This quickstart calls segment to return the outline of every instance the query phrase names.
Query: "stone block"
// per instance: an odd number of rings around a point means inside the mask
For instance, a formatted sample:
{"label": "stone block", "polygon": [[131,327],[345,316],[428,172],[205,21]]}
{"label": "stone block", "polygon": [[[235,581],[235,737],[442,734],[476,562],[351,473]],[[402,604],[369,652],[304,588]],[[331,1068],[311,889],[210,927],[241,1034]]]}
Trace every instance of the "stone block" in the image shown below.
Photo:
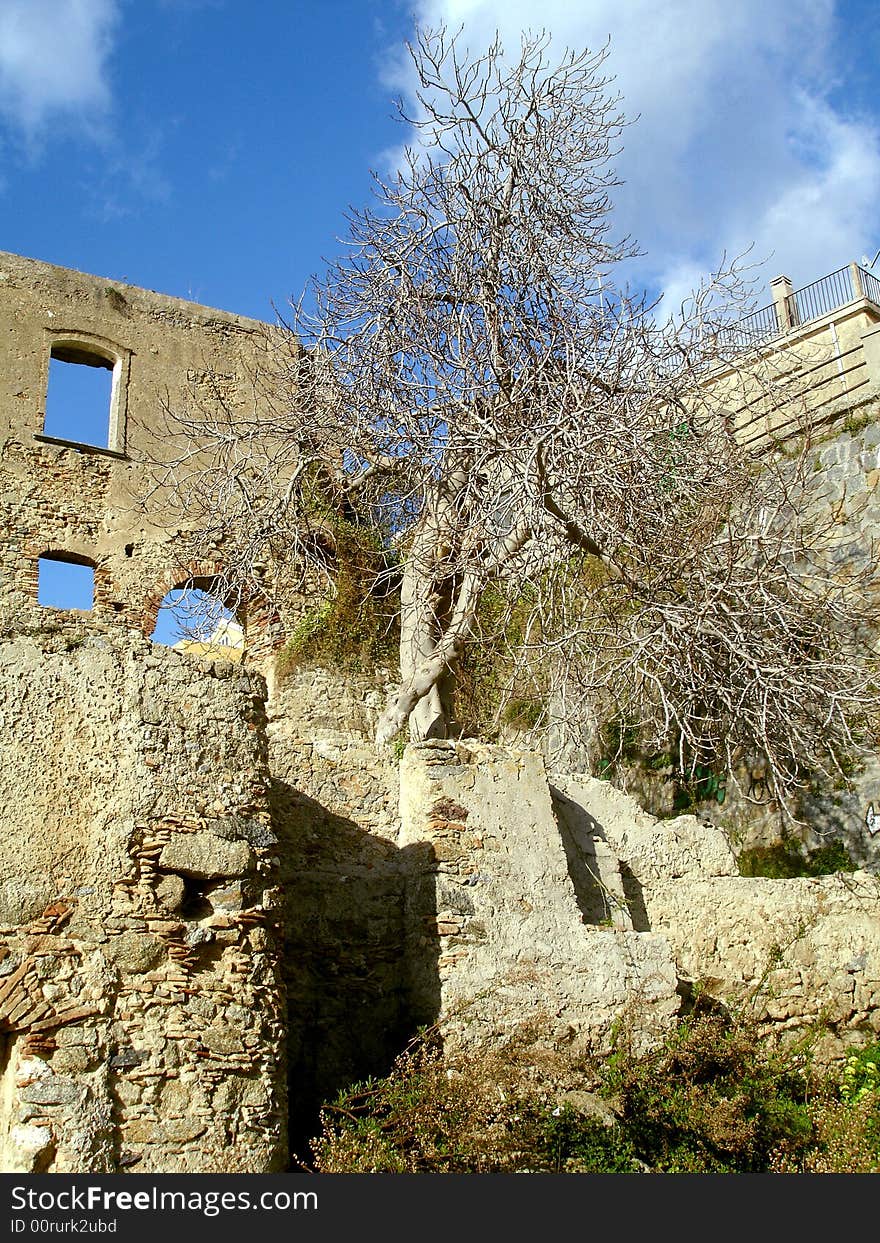
{"label": "stone block", "polygon": [[105,954],[120,970],[137,974],[150,971],[163,961],[166,955],[165,946],[159,938],[149,933],[124,932],[116,936],[109,937],[103,948]]}
{"label": "stone block", "polygon": [[159,866],[163,869],[199,879],[218,879],[224,877],[239,877],[253,871],[255,864],[255,857],[251,848],[243,841],[229,841],[205,831],[198,830],[194,832],[176,834],[168,844],[163,847],[159,859]]}

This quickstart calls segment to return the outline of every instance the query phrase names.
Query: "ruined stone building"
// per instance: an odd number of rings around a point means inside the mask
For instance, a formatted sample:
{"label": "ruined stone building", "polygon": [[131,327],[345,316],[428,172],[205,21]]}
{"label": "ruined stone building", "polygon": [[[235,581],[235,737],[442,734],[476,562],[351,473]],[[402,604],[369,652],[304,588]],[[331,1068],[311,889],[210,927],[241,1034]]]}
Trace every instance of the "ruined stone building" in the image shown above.
{"label": "ruined stone building", "polygon": [[[717,996],[734,996],[763,976],[771,946],[785,947],[765,1007],[765,1022],[784,1031],[826,1014],[828,1056],[880,1030],[880,896],[868,852],[853,875],[781,881],[740,878],[726,833],[690,815],[657,822],[626,795],[591,777],[548,772],[540,754],[463,740],[410,745],[401,762],[377,755],[371,741],[383,687],[318,669],[296,669],[267,696],[264,645],[246,616],[244,664],[151,644],[158,607],[170,589],[191,581],[209,586],[219,564],[180,562],[178,535],[146,483],[163,409],[192,396],[251,410],[259,400],[267,325],[10,254],[0,258],[0,395],[3,542],[0,679],[4,829],[0,851],[0,1169],[30,1172],[266,1172],[287,1169],[290,1149],[311,1132],[319,1102],[352,1079],[384,1070],[417,1024],[442,1019],[448,1040],[499,1041],[528,1021],[547,1039],[605,1049],[614,1020],[635,1002],[646,1040],[675,1019],[686,983],[706,979]],[[834,397],[863,413],[877,409],[880,302],[863,288],[809,328],[837,333]],[[852,521],[874,524],[880,430],[872,416],[838,429],[816,451],[849,500],[862,491]],[[89,444],[53,405],[53,371],[60,365],[103,377],[105,398]],[[92,608],[49,607],[40,602],[40,575],[52,561],[76,565],[91,579]]]}

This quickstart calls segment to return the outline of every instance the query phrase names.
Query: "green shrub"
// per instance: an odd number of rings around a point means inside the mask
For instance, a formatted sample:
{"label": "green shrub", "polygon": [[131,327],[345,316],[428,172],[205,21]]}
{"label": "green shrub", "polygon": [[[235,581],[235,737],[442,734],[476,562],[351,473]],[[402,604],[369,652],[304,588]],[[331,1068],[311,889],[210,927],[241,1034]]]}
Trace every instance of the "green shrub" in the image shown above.
{"label": "green shrub", "polygon": [[504,707],[501,718],[504,723],[521,730],[527,731],[536,727],[542,717],[543,707],[541,702],[537,700],[524,698],[513,698]]}
{"label": "green shrub", "polygon": [[475,1062],[469,1074],[444,1062],[438,1046],[428,1041],[414,1045],[399,1058],[388,1078],[352,1085],[322,1111],[322,1134],[311,1143],[315,1167],[320,1173],[344,1173],[494,1172],[508,1168],[510,1154],[504,1130],[489,1138],[503,1103],[499,1095],[488,1092],[481,1065]]}
{"label": "green shrub", "polygon": [[332,522],[336,541],[335,593],[302,615],[295,624],[282,650],[277,669],[281,675],[302,664],[314,664],[330,668],[367,672],[396,663],[399,638],[399,608],[395,592],[379,590],[385,556],[371,532],[341,519]]}
{"label": "green shrub", "polygon": [[672,808],[675,814],[683,814],[703,802],[714,801],[723,805],[726,798],[726,774],[704,765],[697,765],[691,774],[685,776],[679,771],[674,771],[675,790],[673,796]]}
{"label": "green shrub", "polygon": [[786,879],[805,876],[809,877],[854,871],[855,865],[842,841],[838,840],[808,852],[797,842],[790,838],[784,838],[769,845],[749,848],[740,853],[737,861],[740,874],[744,876]]}
{"label": "green shrub", "polygon": [[[844,1066],[818,1075],[802,1048],[785,1051],[772,1047],[752,1020],[720,1011],[689,1015],[657,1049],[636,1053],[627,1027],[621,1027],[610,1056],[599,1062],[548,1049],[546,1042],[445,1056],[434,1034],[416,1042],[399,1058],[388,1078],[368,1080],[343,1092],[322,1112],[322,1132],[313,1142],[313,1168],[326,1173],[546,1173],[634,1173],[880,1172],[880,1043],[851,1054]],[[601,1096],[606,1097],[605,1117],[596,1116]]]}
{"label": "green shrub", "polygon": [[563,1098],[562,1082],[585,1082],[586,1066],[569,1057],[514,1047],[445,1058],[436,1040],[428,1038],[414,1043],[398,1060],[388,1078],[355,1085],[338,1096],[322,1113],[322,1133],[312,1143],[314,1167],[322,1173],[405,1172],[409,1173],[636,1172],[640,1167],[631,1142],[620,1128],[579,1111]]}
{"label": "green shrub", "polygon": [[880,1106],[880,1042],[870,1045],[856,1053],[851,1054],[847,1057],[842,1073],[840,1089],[841,1098],[848,1103],[855,1103],[871,1097],[876,1098],[877,1105]]}
{"label": "green shrub", "polygon": [[638,1173],[641,1168],[633,1143],[619,1125],[610,1125],[597,1119],[583,1116],[567,1102],[560,1107],[546,1111],[537,1119],[533,1147],[541,1167],[553,1172],[604,1173]]}
{"label": "green shrub", "polygon": [[[535,602],[535,588],[524,584],[518,597],[512,598],[501,584],[491,583],[483,590],[478,607],[473,636],[465,646],[452,685],[453,713],[466,732],[490,739],[497,737],[499,722],[524,730],[534,728],[542,715],[541,674],[536,657],[529,664],[527,674],[520,661],[527,623]],[[531,635],[533,643],[540,638],[534,626]]]}
{"label": "green shrub", "polygon": [[617,1049],[605,1066],[606,1089],[620,1101],[621,1123],[642,1160],[655,1172],[690,1173],[760,1172],[768,1169],[772,1154],[779,1150],[796,1153],[809,1144],[813,1129],[807,1105],[807,1082],[802,1069],[774,1054],[762,1040],[755,1025],[722,1014],[687,1018],[660,1049],[636,1058],[625,1043]]}
{"label": "green shrub", "polygon": [[855,864],[843,842],[838,839],[809,853],[808,858],[809,874],[815,876],[830,874],[838,872],[851,872],[855,870]]}
{"label": "green shrub", "polygon": [[847,1056],[836,1083],[831,1076],[820,1088],[813,1106],[815,1141],[800,1167],[806,1173],[880,1173],[880,1043],[875,1042]]}

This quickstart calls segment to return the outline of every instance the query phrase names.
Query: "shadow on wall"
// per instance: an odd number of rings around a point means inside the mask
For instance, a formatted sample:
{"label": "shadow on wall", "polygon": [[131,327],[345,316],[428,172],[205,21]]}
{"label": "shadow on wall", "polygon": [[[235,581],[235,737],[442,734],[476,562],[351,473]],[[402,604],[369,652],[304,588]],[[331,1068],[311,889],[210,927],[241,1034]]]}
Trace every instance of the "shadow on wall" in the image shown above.
{"label": "shadow on wall", "polygon": [[400,848],[365,831],[353,821],[332,812],[287,783],[273,779],[270,798],[275,831],[278,837],[285,908],[284,961],[288,1011],[288,1086],[290,1146],[294,1167],[300,1157],[308,1161],[308,1140],[319,1132],[319,1108],[344,1088],[367,1077],[384,1075],[420,1025],[432,1022],[439,1012],[438,946],[433,874],[425,871],[425,845]]}
{"label": "shadow on wall", "polygon": [[612,925],[644,933],[651,930],[641,885],[626,862],[617,858],[608,846],[604,827],[582,806],[551,784],[550,789],[554,812],[565,854],[568,872],[584,923],[590,925]]}

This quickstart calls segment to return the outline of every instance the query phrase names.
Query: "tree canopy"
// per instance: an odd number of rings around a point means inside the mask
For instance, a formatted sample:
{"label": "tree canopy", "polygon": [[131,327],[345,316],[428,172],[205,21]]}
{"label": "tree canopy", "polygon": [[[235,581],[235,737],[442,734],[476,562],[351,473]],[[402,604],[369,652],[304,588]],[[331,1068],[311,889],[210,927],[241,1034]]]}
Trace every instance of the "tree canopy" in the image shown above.
{"label": "tree canopy", "polygon": [[608,51],[552,54],[548,36],[523,36],[518,55],[508,60],[498,41],[478,56],[444,29],[420,32],[410,50],[419,85],[415,115],[402,114],[416,137],[392,177],[375,177],[374,203],[350,214],[346,250],[272,338],[271,409],[256,417],[175,413],[175,433],[198,442],[199,454],[182,454],[175,473],[190,516],[205,514],[199,538],[223,549],[231,581],[281,610],[295,583],[322,581],[330,596],[338,587],[340,521],[370,548],[363,590],[400,600],[400,681],[379,724],[377,739],[443,736],[450,727],[452,685],[469,648],[508,649],[507,696],[531,686],[541,703],[537,726],[561,717],[569,730],[587,735],[598,720],[617,721],[695,764],[707,756],[730,766],[745,752],[766,759],[774,793],[784,797],[807,767],[838,764],[875,716],[877,697],[865,592],[874,565],[839,564],[834,526],[802,451],[747,447],[738,433],[742,409],[767,411],[800,401],[796,370],[771,349],[738,353],[733,325],[749,307],[751,290],[738,263],[723,264],[682,307],[668,313],[615,279],[636,248],[612,233],[613,157],[626,125],[605,72]]}

